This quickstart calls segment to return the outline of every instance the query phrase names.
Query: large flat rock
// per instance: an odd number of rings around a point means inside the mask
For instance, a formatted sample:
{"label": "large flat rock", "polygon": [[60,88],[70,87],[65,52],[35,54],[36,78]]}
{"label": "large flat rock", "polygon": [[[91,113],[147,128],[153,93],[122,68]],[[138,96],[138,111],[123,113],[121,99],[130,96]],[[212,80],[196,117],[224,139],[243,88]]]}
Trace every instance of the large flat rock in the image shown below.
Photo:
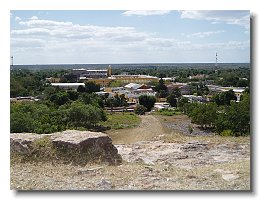
{"label": "large flat rock", "polygon": [[47,138],[52,143],[53,147],[56,151],[59,159],[67,160],[78,163],[85,163],[89,161],[93,161],[106,162],[110,164],[120,164],[122,161],[122,159],[118,152],[117,148],[112,144],[111,138],[107,135],[103,133],[99,132],[84,131],[70,130],[66,130],[66,131],[49,134],[20,133],[10,133],[10,145],[11,153],[15,153],[28,156],[37,150],[33,144],[38,141],[42,139]]}

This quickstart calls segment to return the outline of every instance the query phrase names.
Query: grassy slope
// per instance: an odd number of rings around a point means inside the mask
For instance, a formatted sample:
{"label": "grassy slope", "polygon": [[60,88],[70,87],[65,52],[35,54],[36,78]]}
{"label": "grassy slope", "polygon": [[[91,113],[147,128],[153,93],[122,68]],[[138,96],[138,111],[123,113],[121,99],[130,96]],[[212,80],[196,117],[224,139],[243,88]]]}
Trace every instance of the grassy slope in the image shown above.
{"label": "grassy slope", "polygon": [[133,113],[114,113],[112,114],[108,113],[107,116],[108,117],[107,121],[103,122],[100,123],[100,125],[111,128],[112,129],[117,129],[132,128],[140,124],[141,120],[141,118],[137,115]]}

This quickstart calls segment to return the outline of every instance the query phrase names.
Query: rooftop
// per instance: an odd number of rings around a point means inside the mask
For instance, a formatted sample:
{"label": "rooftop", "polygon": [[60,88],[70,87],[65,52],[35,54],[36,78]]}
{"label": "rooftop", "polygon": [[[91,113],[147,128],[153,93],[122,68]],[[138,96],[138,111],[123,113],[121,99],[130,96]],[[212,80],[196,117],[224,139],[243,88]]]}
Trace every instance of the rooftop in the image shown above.
{"label": "rooftop", "polygon": [[83,83],[51,83],[52,86],[81,86],[79,85],[85,86],[85,84]]}
{"label": "rooftop", "polygon": [[159,78],[155,76],[145,75],[113,75],[113,77],[126,77],[141,78],[154,78],[158,79]]}
{"label": "rooftop", "polygon": [[133,89],[137,89],[141,87],[143,85],[134,83],[130,83],[124,86],[126,88]]}
{"label": "rooftop", "polygon": [[79,68],[77,69],[71,69],[74,71],[82,71],[95,72],[107,72],[107,69],[87,69],[83,68]]}

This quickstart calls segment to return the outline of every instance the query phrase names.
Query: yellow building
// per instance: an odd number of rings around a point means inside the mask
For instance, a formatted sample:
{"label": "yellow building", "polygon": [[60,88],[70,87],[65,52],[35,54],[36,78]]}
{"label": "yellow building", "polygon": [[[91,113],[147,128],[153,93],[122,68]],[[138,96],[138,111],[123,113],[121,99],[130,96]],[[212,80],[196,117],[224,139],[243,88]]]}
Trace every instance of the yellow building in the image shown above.
{"label": "yellow building", "polygon": [[159,78],[157,77],[146,75],[114,75],[110,76],[115,80],[118,80],[124,83],[143,83],[154,82],[152,81],[158,82],[159,80]]}
{"label": "yellow building", "polygon": [[59,83],[61,79],[62,78],[58,78],[50,77],[51,78],[46,78],[46,82],[47,81],[51,83]]}
{"label": "yellow building", "polygon": [[101,88],[102,87],[108,87],[109,84],[111,84],[109,83],[113,81],[113,79],[105,78],[96,78],[98,79],[92,78],[94,79],[87,79],[83,80],[84,84],[86,82],[94,82],[95,84],[99,84]]}

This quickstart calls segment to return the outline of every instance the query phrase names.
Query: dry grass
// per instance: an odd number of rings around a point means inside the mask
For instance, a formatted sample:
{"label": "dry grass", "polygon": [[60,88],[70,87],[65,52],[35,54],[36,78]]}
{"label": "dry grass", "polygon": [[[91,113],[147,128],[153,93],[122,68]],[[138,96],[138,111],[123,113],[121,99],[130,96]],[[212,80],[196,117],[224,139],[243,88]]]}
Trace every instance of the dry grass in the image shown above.
{"label": "dry grass", "polygon": [[[163,165],[157,164],[154,166],[148,166],[141,163],[125,163],[119,166],[87,165],[83,167],[59,164],[60,165],[54,165],[46,163],[39,163],[35,164],[27,163],[12,165],[11,168],[11,189],[33,190],[93,190],[102,189],[99,185],[102,179],[108,180],[111,184],[109,189],[124,190],[250,190],[250,169],[249,162],[243,161],[238,162],[212,165],[202,166],[189,169],[182,168],[170,165]],[[223,173],[227,173],[230,171],[239,177],[234,181],[227,181],[222,178]]]}
{"label": "dry grass", "polygon": [[139,125],[141,121],[141,118],[137,115],[133,113],[129,113],[125,112],[127,113],[108,113],[107,116],[108,117],[107,121],[99,123],[103,126],[112,129],[116,130],[118,129],[122,129],[131,128],[135,127]]}

